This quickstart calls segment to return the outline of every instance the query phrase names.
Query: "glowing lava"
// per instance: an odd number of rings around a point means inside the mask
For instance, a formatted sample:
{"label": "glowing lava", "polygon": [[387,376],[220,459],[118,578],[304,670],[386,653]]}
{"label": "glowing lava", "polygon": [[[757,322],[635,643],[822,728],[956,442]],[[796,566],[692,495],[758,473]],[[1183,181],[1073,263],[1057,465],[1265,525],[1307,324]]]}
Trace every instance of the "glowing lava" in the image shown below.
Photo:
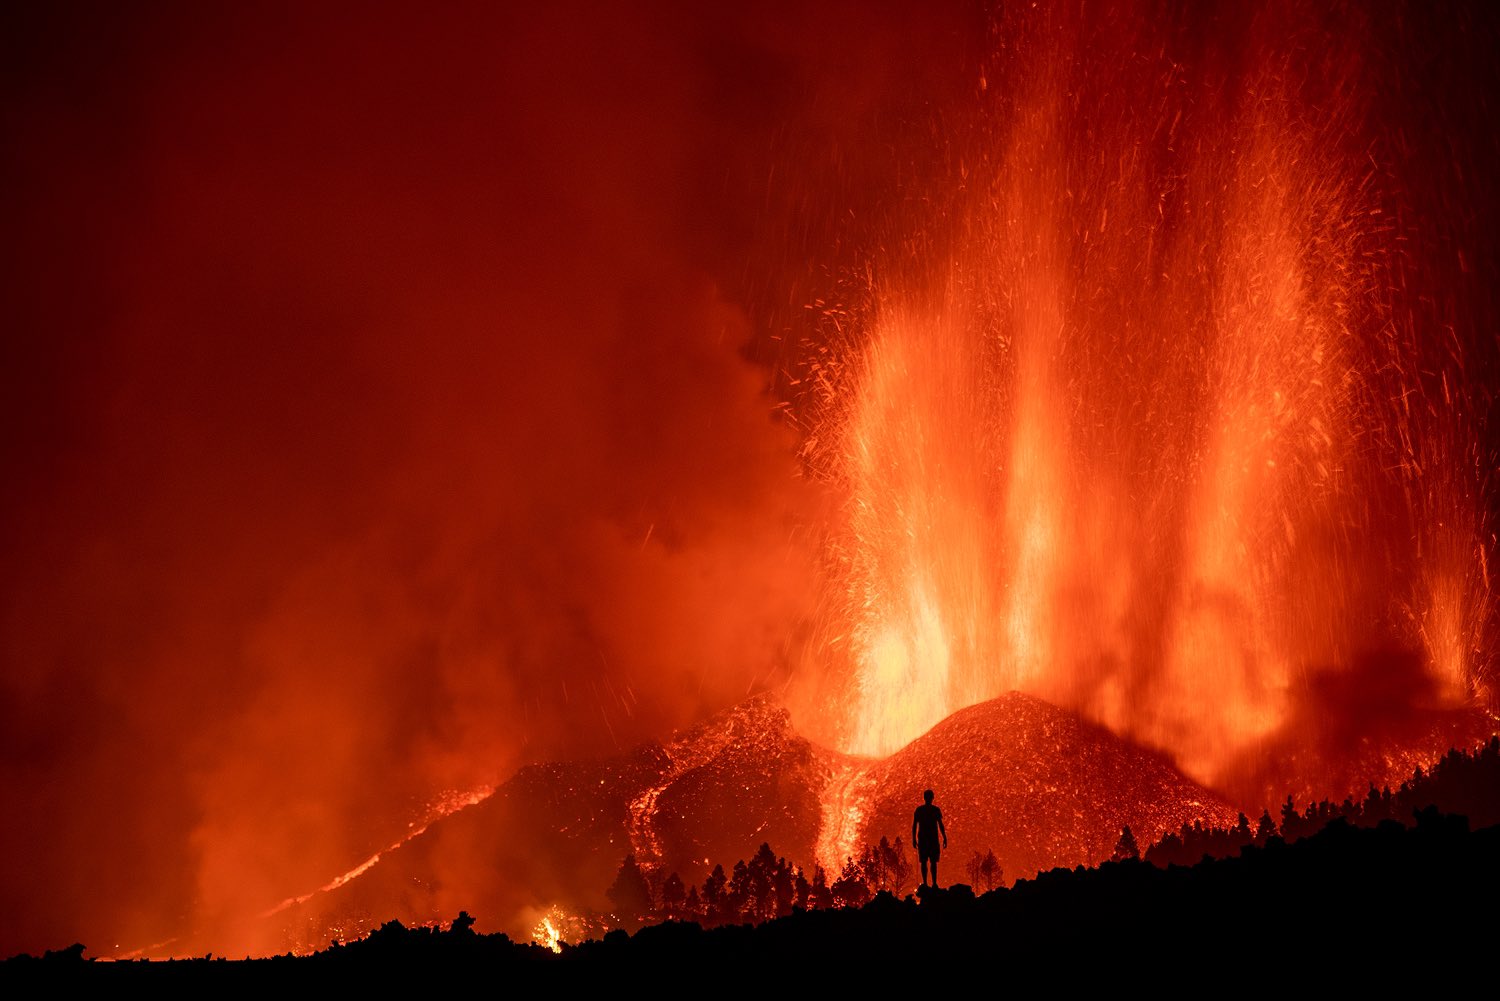
{"label": "glowing lava", "polygon": [[1402,235],[1387,213],[1403,196],[1372,181],[1368,77],[1357,45],[1329,47],[1316,19],[1283,9],[1253,17],[1234,45],[1242,62],[1233,74],[1150,13],[1122,4],[1084,15],[1053,7],[1010,13],[997,23],[998,53],[964,126],[947,122],[948,173],[891,209],[880,248],[847,284],[843,298],[862,303],[819,359],[807,460],[844,494],[843,526],[833,533],[826,658],[847,673],[836,744],[855,755],[889,755],[957,710],[1012,689],[1043,697],[1171,754],[1191,777],[1209,784],[1292,721],[1297,694],[1324,672],[1347,672],[1367,650],[1418,650],[1436,702],[1454,708],[1490,698],[1489,504],[1461,348],[1433,359],[1431,325],[1398,285]]}
{"label": "glowing lava", "polygon": [[566,921],[566,916],[559,907],[553,907],[547,911],[537,923],[532,934],[532,942],[556,953],[561,953],[563,941],[563,928]]}
{"label": "glowing lava", "polygon": [[307,902],[319,894],[329,894],[356,879],[380,862],[382,856],[421,836],[434,822],[488,799],[494,792],[494,787],[486,784],[467,791],[451,790],[443,793],[429,805],[422,820],[411,822],[409,833],[348,871],[337,876],[315,890],[285,899],[262,914],[261,918],[267,918]]}

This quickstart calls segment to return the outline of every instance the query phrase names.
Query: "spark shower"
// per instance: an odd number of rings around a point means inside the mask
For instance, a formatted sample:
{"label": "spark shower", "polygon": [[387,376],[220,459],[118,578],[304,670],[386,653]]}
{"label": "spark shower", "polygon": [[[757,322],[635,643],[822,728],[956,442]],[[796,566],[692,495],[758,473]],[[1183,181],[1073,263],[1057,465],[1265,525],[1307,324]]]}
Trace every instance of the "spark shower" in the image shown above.
{"label": "spark shower", "polygon": [[1474,282],[1461,246],[1424,261],[1431,223],[1388,168],[1413,138],[1383,116],[1374,29],[1350,9],[1331,21],[1294,6],[1209,18],[1211,27],[1145,5],[1003,7],[967,104],[927,123],[935,161],[878,214],[870,251],[828,292],[799,386],[807,465],[839,490],[842,521],[830,534],[823,656],[842,667],[838,741],[857,754],[889,754],[955,710],[1015,688],[1076,708],[1118,732],[1166,750],[1197,780],[1223,785],[1292,721],[1304,692],[1330,674],[1355,687],[1384,685],[1391,670],[1411,670],[1409,696],[1429,707],[1493,706],[1492,447],[1486,438],[1494,344],[1466,312]]}

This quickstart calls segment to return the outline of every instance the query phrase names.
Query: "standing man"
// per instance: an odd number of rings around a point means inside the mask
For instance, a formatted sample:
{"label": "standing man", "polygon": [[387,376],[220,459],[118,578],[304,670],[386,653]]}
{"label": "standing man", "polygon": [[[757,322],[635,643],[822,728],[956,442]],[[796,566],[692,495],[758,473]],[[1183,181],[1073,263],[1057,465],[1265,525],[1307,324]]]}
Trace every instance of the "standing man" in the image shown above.
{"label": "standing man", "polygon": [[924,804],[916,808],[913,818],[912,831],[912,841],[917,847],[921,868],[923,886],[928,885],[928,866],[931,865],[931,886],[937,888],[937,868],[940,854],[939,841],[940,833],[942,849],[947,847],[947,836],[940,809],[933,804],[934,792],[929,788],[923,792]]}

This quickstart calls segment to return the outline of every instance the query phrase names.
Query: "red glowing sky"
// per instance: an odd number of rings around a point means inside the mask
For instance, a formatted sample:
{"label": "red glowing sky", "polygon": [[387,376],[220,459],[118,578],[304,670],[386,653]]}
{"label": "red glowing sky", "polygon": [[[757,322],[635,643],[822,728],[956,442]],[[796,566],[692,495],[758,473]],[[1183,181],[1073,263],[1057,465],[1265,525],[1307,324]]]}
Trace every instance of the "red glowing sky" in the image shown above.
{"label": "red glowing sky", "polygon": [[390,8],[278,5],[247,10],[165,5],[8,10],[4,40],[8,244],[3,517],[3,824],[0,951],[163,935],[193,906],[226,910],[318,884],[385,837],[369,821],[406,816],[436,790],[496,779],[524,756],[615,750],[775,681],[805,616],[809,552],[795,535],[815,500],[796,477],[795,442],[773,418],[769,370],[745,359],[756,333],[744,307],[749,253],[814,214],[764,219],[771,148],[789,115],[825,125],[888,94],[917,63],[909,43],[948,48],[952,19],[885,18],[847,37],[857,5],[757,18],[657,6],[629,13],[586,7],[544,15],[507,5]]}
{"label": "red glowing sky", "polygon": [[[542,13],[520,5],[207,7],[197,4],[7,7],[0,33],[4,144],[6,363],[0,371],[0,780],[8,815],[0,830],[0,955],[85,941],[95,953],[165,938],[193,916],[233,914],[318,885],[383,843],[437,792],[497,780],[522,760],[619,749],[788,680],[818,605],[818,526],[830,502],[799,466],[797,431],[776,415],[810,303],[830,272],[859,262],[871,210],[907,196],[930,163],[890,144],[973,90],[988,17],[978,6],[845,4],[583,6]],[[1476,340],[1473,385],[1486,387],[1493,362],[1495,233],[1494,24],[1467,12],[1451,23],[1413,12],[1370,29],[1393,126],[1385,165],[1421,220],[1411,254],[1463,260],[1459,339]],[[1205,32],[1233,36],[1231,13]]]}

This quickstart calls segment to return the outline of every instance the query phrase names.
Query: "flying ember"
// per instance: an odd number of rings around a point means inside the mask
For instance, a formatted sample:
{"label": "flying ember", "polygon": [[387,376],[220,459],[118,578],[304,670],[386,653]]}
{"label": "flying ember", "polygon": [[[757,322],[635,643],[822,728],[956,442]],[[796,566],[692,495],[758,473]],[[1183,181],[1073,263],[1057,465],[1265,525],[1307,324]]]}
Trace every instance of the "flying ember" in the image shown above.
{"label": "flying ember", "polygon": [[1190,776],[1214,786],[1244,782],[1259,746],[1288,732],[1307,689],[1331,675],[1374,687],[1391,650],[1416,658],[1420,698],[1439,708],[1493,703],[1490,462],[1476,422],[1472,362],[1409,261],[1409,196],[1379,165],[1392,139],[1382,128],[1366,48],[1323,44],[1318,19],[1279,7],[1205,43],[1193,30],[1124,4],[1083,12],[1053,7],[1003,13],[967,108],[933,125],[939,162],[879,216],[869,255],[847,271],[806,365],[806,462],[843,497],[840,525],[831,533],[824,661],[839,673],[837,743],[858,755],[889,755],[958,709],[1015,688],[1079,710],[1116,731],[1170,752]]}

